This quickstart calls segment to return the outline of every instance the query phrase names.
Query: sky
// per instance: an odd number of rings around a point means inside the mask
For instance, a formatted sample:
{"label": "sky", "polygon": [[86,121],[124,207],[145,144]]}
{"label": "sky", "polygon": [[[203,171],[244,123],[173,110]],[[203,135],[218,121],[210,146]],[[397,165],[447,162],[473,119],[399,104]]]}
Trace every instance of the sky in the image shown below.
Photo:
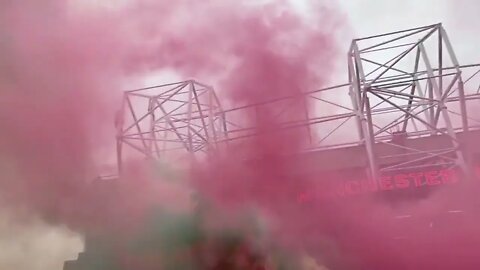
{"label": "sky", "polygon": [[[477,27],[480,23],[480,17],[475,14],[480,4],[475,0],[387,0],[383,1],[375,0],[336,0],[343,10],[348,31],[340,35],[342,49],[346,52],[352,38],[426,25],[442,22],[457,53],[460,63],[467,64],[480,62],[480,52],[477,48],[480,44]],[[65,259],[74,259],[82,248],[81,237],[63,228],[53,228],[39,222],[21,227],[0,234],[0,269],[8,269],[25,270],[29,269],[47,270],[61,270]],[[2,231],[2,227],[9,228],[8,223],[12,222],[8,214],[1,210],[0,231]],[[44,261],[31,261],[32,257],[38,258],[38,253],[43,253]],[[347,80],[346,75],[337,77],[339,84]],[[147,83],[161,82],[161,79],[149,78]],[[7,250],[22,250],[18,253],[8,253]],[[346,54],[344,58],[338,59],[339,63],[346,62]],[[296,1],[301,10],[303,1]]]}
{"label": "sky", "polygon": [[[383,33],[429,25],[438,23],[442,23],[452,44],[460,64],[471,64],[480,62],[480,50],[476,49],[480,41],[476,25],[480,25],[480,18],[473,7],[480,7],[480,2],[473,0],[462,0],[458,1],[450,0],[389,0],[385,1],[369,0],[335,0],[342,10],[344,15],[343,22],[344,26],[342,30],[337,33],[340,50],[346,54],[340,56],[337,63],[335,75],[331,82],[332,85],[341,84],[348,82],[346,71],[347,59],[346,55],[352,39]],[[131,86],[133,88],[166,83],[170,80],[182,80],[171,72],[152,73],[139,81],[133,81]],[[311,0],[290,0],[301,12],[308,14],[307,3]],[[264,0],[245,0],[254,3],[266,2]],[[88,0],[93,2],[96,0]]]}
{"label": "sky", "polygon": [[[460,64],[471,64],[480,62],[480,52],[477,47],[480,42],[478,35],[478,29],[476,26],[480,24],[480,18],[475,12],[476,8],[480,7],[480,2],[473,0],[462,0],[458,1],[448,0],[389,0],[385,1],[367,0],[338,0],[338,2],[346,14],[346,19],[351,31],[343,37],[343,44],[341,41],[339,46],[344,46],[342,50],[347,51],[351,39],[382,33],[411,28],[438,23],[442,23],[448,35],[456,53]],[[339,61],[347,62],[340,58]]]}

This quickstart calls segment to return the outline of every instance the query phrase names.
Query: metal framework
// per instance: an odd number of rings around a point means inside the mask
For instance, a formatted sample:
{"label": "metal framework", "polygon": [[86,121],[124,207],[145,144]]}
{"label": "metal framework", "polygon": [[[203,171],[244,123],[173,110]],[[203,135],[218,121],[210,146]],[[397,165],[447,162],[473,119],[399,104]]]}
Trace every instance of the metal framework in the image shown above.
{"label": "metal framework", "polygon": [[[458,169],[468,175],[470,170],[461,141],[457,137],[457,133],[479,128],[480,122],[472,112],[480,95],[480,64],[460,65],[446,33],[441,24],[426,26],[367,37],[353,40],[348,55],[348,83],[305,92],[294,96],[280,97],[264,102],[223,110],[212,88],[194,81],[189,81],[125,92],[123,109],[130,118],[129,124],[119,123],[118,128],[118,156],[121,163],[122,145],[126,144],[148,157],[155,158],[170,149],[183,149],[190,153],[209,150],[222,143],[240,140],[257,135],[258,130],[253,123],[243,122],[241,116],[261,111],[263,107],[275,108],[281,122],[279,129],[301,128],[307,130],[310,140],[305,150],[319,150],[327,148],[360,145],[364,147],[368,156],[368,173],[375,179],[385,173],[429,166],[439,166]],[[438,145],[408,145],[409,139],[440,136],[445,142]],[[302,118],[283,117],[298,101],[308,105]],[[394,150],[391,155],[381,157],[378,150],[384,146]],[[133,103],[133,98],[147,99],[142,107]]]}
{"label": "metal framework", "polygon": [[127,91],[124,94],[122,108],[116,121],[117,133],[117,151],[119,170],[121,169],[123,150],[124,145],[150,159],[164,158],[167,151],[171,157],[176,152],[186,152],[190,153],[205,152],[216,145],[216,141],[225,138],[226,128],[222,111],[219,101],[212,87],[200,83],[193,80],[180,82]]}
{"label": "metal framework", "polygon": [[[466,133],[469,129],[468,116],[464,83],[462,71],[447,34],[441,24],[427,26],[352,40],[348,58],[350,94],[355,111],[355,116],[361,140],[365,146],[369,161],[370,173],[375,178],[385,172],[437,165],[451,168],[458,167],[466,176],[470,174],[460,142],[457,137],[455,128],[459,127]],[[432,136],[442,135],[447,139],[446,143],[438,146],[422,145],[414,147],[405,145],[405,139],[427,135]],[[378,157],[375,147],[380,144],[385,144],[398,149],[397,154],[386,157]],[[379,168],[378,159],[386,158],[397,161]],[[452,109],[457,110],[460,117],[455,126],[452,115]]]}

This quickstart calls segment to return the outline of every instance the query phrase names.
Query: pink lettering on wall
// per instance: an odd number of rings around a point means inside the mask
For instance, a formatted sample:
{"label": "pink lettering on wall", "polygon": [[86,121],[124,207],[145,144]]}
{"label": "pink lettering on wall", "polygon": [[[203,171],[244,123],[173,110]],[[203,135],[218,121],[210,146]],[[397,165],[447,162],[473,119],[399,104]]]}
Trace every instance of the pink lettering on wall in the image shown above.
{"label": "pink lettering on wall", "polygon": [[382,176],[380,179],[380,186],[382,190],[393,190],[395,188],[392,181],[392,176]]}
{"label": "pink lettering on wall", "polygon": [[377,192],[387,192],[397,190],[403,190],[453,184],[459,182],[459,177],[455,171],[450,169],[441,169],[439,170],[433,170],[405,173],[400,173],[392,175],[385,175],[376,181],[367,179],[328,179],[320,180],[318,187],[314,190],[305,191],[298,194],[297,199],[298,203],[306,203],[314,200],[321,199],[341,197],[352,195],[365,194]]}
{"label": "pink lettering on wall", "polygon": [[394,176],[395,187],[401,189],[407,188],[411,185],[410,184],[409,176],[405,174],[399,174]]}

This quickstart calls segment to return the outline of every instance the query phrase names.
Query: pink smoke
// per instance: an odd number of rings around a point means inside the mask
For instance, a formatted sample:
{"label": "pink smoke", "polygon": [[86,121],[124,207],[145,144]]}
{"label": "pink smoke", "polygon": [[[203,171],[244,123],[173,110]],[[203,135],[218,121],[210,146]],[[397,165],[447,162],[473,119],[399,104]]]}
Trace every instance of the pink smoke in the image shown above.
{"label": "pink smoke", "polygon": [[[9,25],[3,30],[1,76],[0,83],[3,103],[0,112],[3,131],[0,140],[0,147],[5,170],[0,182],[2,186],[2,199],[13,207],[23,207],[55,224],[62,223],[81,231],[125,230],[139,225],[147,208],[165,194],[172,194],[163,187],[158,188],[148,180],[152,177],[142,169],[129,173],[115,188],[107,190],[89,184],[96,167],[97,156],[105,152],[112,143],[112,117],[119,104],[120,90],[125,79],[155,69],[172,68],[187,76],[223,79],[221,86],[232,100],[247,102],[266,99],[273,95],[291,94],[323,82],[328,76],[318,77],[313,71],[313,67],[323,70],[333,60],[334,46],[328,34],[333,22],[330,10],[318,4],[315,8],[323,14],[318,27],[309,27],[285,2],[263,5],[225,4],[221,0],[202,3],[191,1],[180,1],[175,4],[155,1],[137,1],[113,11],[101,10],[86,12],[70,2],[50,0],[40,4],[34,1],[2,3],[1,15],[2,25]],[[296,43],[289,38],[292,34],[298,36]],[[269,147],[277,148],[277,142]]]}
{"label": "pink smoke", "polygon": [[[145,165],[131,164],[126,174],[111,188],[105,189],[88,183],[99,156],[113,144],[113,112],[118,108],[122,85],[129,77],[164,68],[174,69],[184,76],[217,80],[225,101],[232,105],[251,104],[277,97],[292,95],[327,84],[338,53],[335,41],[335,31],[342,28],[340,13],[332,2],[311,4],[312,21],[307,22],[285,0],[263,5],[220,1],[135,1],[118,8],[84,12],[71,2],[50,0],[40,4],[35,1],[15,1],[0,3],[0,23],[9,27],[2,30],[0,69],[0,86],[2,98],[0,109],[0,149],[3,173],[0,179],[2,199],[11,207],[24,207],[52,223],[61,223],[83,232],[127,234],[140,227],[151,206],[160,203],[169,207],[186,208],[188,199],[181,188],[152,182],[153,175]],[[306,104],[297,102],[288,106],[288,113],[278,116],[278,108],[264,107],[255,115],[245,114],[246,120],[253,124],[259,135],[231,145],[228,150],[201,164],[192,171],[190,184],[225,217],[250,207],[256,208],[269,219],[277,242],[294,253],[307,252],[333,269],[448,269],[453,266],[464,265],[464,269],[480,265],[473,253],[480,245],[475,233],[478,217],[473,215],[461,222],[462,232],[453,234],[452,226],[431,237],[412,227],[410,234],[414,242],[394,242],[390,239],[392,208],[380,201],[369,198],[339,201],[319,201],[307,206],[295,203],[297,194],[312,187],[323,177],[320,173],[306,176],[299,173],[302,168],[295,160],[309,136],[301,129],[277,131],[282,121],[302,118]],[[438,194],[407,208],[418,214],[435,210],[446,200]],[[470,203],[475,196],[462,191],[461,195]],[[457,243],[458,253],[450,252],[450,242]]]}

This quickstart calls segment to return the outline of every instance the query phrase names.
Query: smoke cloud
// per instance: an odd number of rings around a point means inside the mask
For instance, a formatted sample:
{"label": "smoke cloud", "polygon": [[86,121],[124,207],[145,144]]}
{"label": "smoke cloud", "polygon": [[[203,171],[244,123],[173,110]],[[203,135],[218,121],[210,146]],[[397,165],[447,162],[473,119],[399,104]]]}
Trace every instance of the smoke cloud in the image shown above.
{"label": "smoke cloud", "polygon": [[[34,217],[38,217],[55,226],[64,225],[79,232],[99,235],[132,232],[141,227],[151,206],[162,201],[177,206],[189,196],[184,189],[150,181],[154,176],[141,165],[132,164],[130,170],[114,187],[102,188],[90,183],[102,158],[108,158],[113,132],[111,120],[121,95],[119,91],[128,79],[146,73],[167,68],[185,76],[219,80],[220,87],[231,101],[250,102],[266,99],[274,95],[290,94],[324,82],[329,75],[321,75],[333,58],[335,49],[330,37],[336,12],[325,4],[313,4],[316,24],[308,24],[284,1],[264,4],[252,3],[226,3],[222,1],[178,1],[174,4],[166,1],[127,1],[122,4],[100,7],[93,2],[47,1],[1,2],[1,19],[2,31],[1,45],[0,88],[2,93],[0,146],[2,163],[1,198],[4,204],[13,209],[24,209]],[[33,218],[26,218],[18,224],[34,224]],[[279,141],[269,147],[277,148]]]}
{"label": "smoke cloud", "polygon": [[[124,175],[115,183],[92,182],[100,160],[109,158],[114,136],[112,118],[119,104],[122,89],[129,79],[160,70],[173,70],[182,76],[215,82],[224,103],[233,106],[255,103],[323,86],[329,82],[337,54],[336,34],[347,26],[341,24],[342,15],[333,2],[325,1],[309,3],[307,16],[299,14],[289,0],[262,3],[245,1],[128,1],[102,6],[92,1],[0,1],[0,83],[1,95],[0,118],[1,200],[9,209],[26,209],[28,215],[8,228],[33,223],[36,217],[51,225],[64,226],[93,238],[102,247],[92,247],[97,251],[94,263],[104,269],[178,269],[182,267],[197,269],[299,269],[306,254],[316,260],[316,270],[322,264],[331,269],[450,269],[459,265],[461,269],[476,269],[479,264],[473,253],[480,244],[475,235],[476,216],[468,213],[462,221],[453,221],[433,234],[425,235],[418,227],[419,221],[407,226],[410,241],[392,241],[391,233],[397,225],[391,220],[399,208],[372,197],[338,200],[319,200],[307,205],[296,203],[297,195],[305,190],[314,189],[325,176],[319,173],[303,176],[297,159],[302,148],[309,138],[305,129],[277,130],[282,122],[303,119],[306,104],[299,99],[288,105],[284,114],[274,106],[264,106],[254,114],[241,115],[259,135],[234,143],[211,159],[200,162],[180,180],[173,182],[160,176],[147,164],[141,162],[128,164]],[[428,214],[441,208],[448,202],[440,191],[433,195],[400,208],[412,214]],[[474,206],[475,195],[459,189],[452,200],[460,198]],[[452,252],[452,242],[458,248]]]}

